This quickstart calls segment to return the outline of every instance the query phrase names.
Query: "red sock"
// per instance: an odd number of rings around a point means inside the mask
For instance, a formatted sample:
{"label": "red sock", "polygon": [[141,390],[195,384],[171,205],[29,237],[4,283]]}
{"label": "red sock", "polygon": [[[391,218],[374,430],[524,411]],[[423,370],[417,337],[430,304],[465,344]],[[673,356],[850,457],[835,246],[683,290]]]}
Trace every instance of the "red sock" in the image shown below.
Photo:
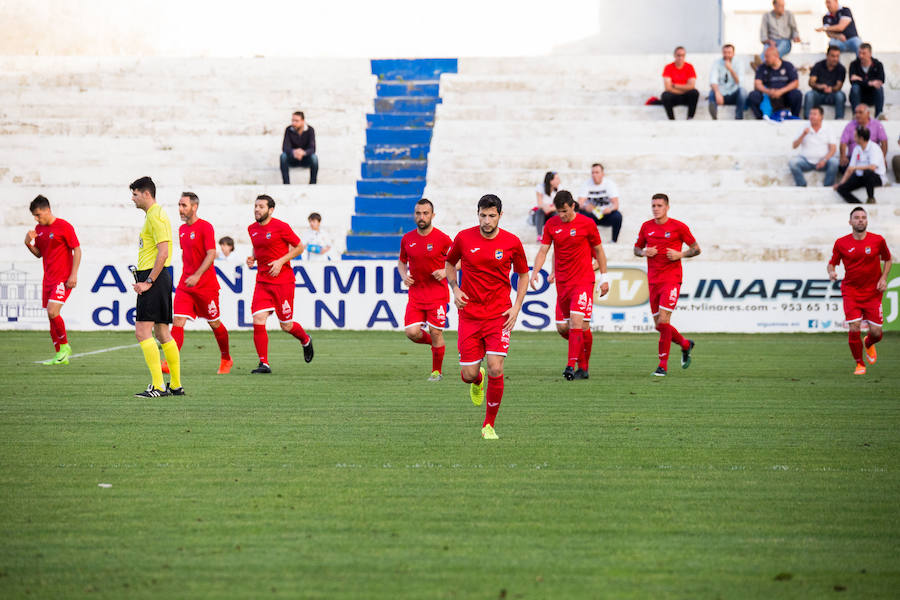
{"label": "red sock", "polygon": [[418,344],[423,344],[432,345],[432,338],[428,332],[424,330],[421,330],[421,335],[418,340],[413,341]]}
{"label": "red sock", "polygon": [[582,350],[581,355],[579,358],[579,365],[583,370],[587,371],[591,353],[593,338],[591,330],[587,329],[588,330],[582,330]]}
{"label": "red sock", "polygon": [[171,329],[171,334],[176,343],[179,350],[180,351],[183,345],[184,339],[184,328],[181,326],[173,326]]}
{"label": "red sock", "polygon": [[289,332],[292,336],[298,339],[303,345],[307,345],[310,341],[310,337],[306,333],[302,326],[297,322],[293,322],[292,328]]}
{"label": "red sock", "polygon": [[260,362],[268,364],[267,356],[268,338],[265,325],[263,324],[253,324],[253,336],[254,342]]}
{"label": "red sock", "polygon": [[868,348],[877,343],[883,338],[882,334],[880,333],[876,336],[873,334],[871,328],[864,340],[864,344],[866,348]]}
{"label": "red sock", "polygon": [[59,315],[51,319],[51,327],[52,325],[51,333],[55,328],[54,342],[60,344],[60,345],[68,343],[66,330],[63,318]]}
{"label": "red sock", "polygon": [[468,384],[472,383],[479,384],[483,381],[483,377],[481,371],[479,370],[475,379],[471,380],[466,380],[465,376],[461,373],[461,378],[463,382]]}
{"label": "red sock", "polygon": [[672,340],[672,334],[673,328],[668,323],[659,323],[656,328],[660,332],[660,336],[658,348],[659,354],[659,366],[666,370],[669,356],[669,352]]}
{"label": "red sock", "polygon": [[222,359],[230,359],[229,344],[229,339],[228,332],[223,323],[219,327],[212,330],[215,338],[219,347]]}
{"label": "red sock", "polygon": [[444,357],[446,346],[439,347],[431,347],[432,355],[432,370],[440,372],[442,371],[442,362]]}
{"label": "red sock", "polygon": [[49,319],[49,330],[50,336],[56,352],[59,352],[60,344],[57,339],[58,337],[56,324],[54,319]]}
{"label": "red sock", "polygon": [[502,375],[495,377],[488,377],[488,382],[486,394],[486,415],[482,426],[489,425],[494,426],[495,421],[503,395],[504,387],[504,379]]}
{"label": "red sock", "polygon": [[567,366],[574,367],[582,351],[583,329],[572,329],[569,331],[568,344],[568,359]]}
{"label": "red sock", "polygon": [[672,332],[672,342],[676,343],[684,350],[688,345],[687,340],[678,332],[676,328],[670,324],[669,325]]}
{"label": "red sock", "polygon": [[858,363],[862,363],[863,359],[862,355],[863,351],[863,346],[859,332],[849,331],[849,344],[853,358]]}

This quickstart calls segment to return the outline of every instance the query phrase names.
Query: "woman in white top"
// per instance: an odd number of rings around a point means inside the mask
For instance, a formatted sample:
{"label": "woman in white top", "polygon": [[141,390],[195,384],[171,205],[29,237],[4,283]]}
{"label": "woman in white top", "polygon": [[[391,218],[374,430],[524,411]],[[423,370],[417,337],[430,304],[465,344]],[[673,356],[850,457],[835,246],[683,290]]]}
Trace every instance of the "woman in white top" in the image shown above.
{"label": "woman in white top", "polygon": [[867,127],[858,127],[855,132],[855,146],[851,155],[847,170],[839,183],[835,184],[834,188],[846,202],[859,205],[860,202],[851,192],[864,186],[867,193],[867,203],[873,205],[876,201],[874,195],[874,188],[882,186],[886,175],[886,168],[884,156],[879,145],[870,143],[870,133]]}
{"label": "woman in white top", "polygon": [[544,177],[543,184],[536,185],[537,209],[535,216],[535,225],[537,230],[538,238],[541,237],[545,222],[556,213],[553,201],[559,187],[561,181],[557,172],[547,172]]}

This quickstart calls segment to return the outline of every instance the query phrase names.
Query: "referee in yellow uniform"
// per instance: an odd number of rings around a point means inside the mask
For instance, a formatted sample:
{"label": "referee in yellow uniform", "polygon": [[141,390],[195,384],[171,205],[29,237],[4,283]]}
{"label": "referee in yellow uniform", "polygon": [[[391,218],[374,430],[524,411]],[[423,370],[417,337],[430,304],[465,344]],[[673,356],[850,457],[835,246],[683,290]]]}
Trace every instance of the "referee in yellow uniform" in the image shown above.
{"label": "referee in yellow uniform", "polygon": [[[136,397],[151,398],[173,395],[180,396],[185,394],[180,378],[180,357],[177,344],[171,335],[169,326],[172,322],[172,277],[170,273],[172,237],[170,221],[160,205],[155,202],[156,186],[150,177],[143,177],[131,183],[132,200],[137,208],[146,212],[146,218],[140,234],[136,277],[137,281],[133,287],[137,295],[135,323],[135,333],[153,380],[146,390],[135,394]],[[160,342],[170,370],[170,381],[168,385],[164,382],[159,351],[156,340]]]}

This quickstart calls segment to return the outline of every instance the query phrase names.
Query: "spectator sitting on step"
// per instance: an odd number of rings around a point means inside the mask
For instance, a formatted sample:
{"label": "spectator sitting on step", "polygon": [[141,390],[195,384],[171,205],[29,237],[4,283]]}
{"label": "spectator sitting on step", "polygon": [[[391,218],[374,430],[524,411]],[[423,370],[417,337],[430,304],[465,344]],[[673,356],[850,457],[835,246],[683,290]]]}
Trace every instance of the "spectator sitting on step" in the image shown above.
{"label": "spectator sitting on step", "polygon": [[774,113],[789,108],[794,117],[800,117],[803,96],[798,89],[799,83],[796,68],[789,62],[781,59],[775,47],[768,47],[765,51],[765,62],[756,69],[754,85],[755,89],[748,96],[748,104],[756,119],[763,119],[763,112],[761,106],[765,97],[769,98]]}
{"label": "spectator sitting on step", "polygon": [[727,44],[722,47],[722,58],[718,59],[713,63],[710,73],[710,84],[711,88],[708,98],[708,106],[711,117],[716,120],[718,106],[729,105],[735,105],[735,119],[742,121],[746,103],[746,92],[740,85],[740,79],[738,73],[741,70],[734,59],[735,49],[733,45]]}
{"label": "spectator sitting on step", "polygon": [[661,100],[669,120],[675,120],[673,108],[677,105],[687,106],[688,110],[687,119],[693,119],[699,98],[699,93],[696,89],[696,73],[693,66],[685,61],[686,51],[684,47],[678,46],[674,52],[674,62],[670,63],[664,68],[663,77],[665,91],[662,93]]}
{"label": "spectator sitting on step", "polygon": [[547,172],[544,177],[543,183],[536,186],[537,205],[534,214],[534,220],[537,232],[538,238],[542,235],[544,225],[548,219],[556,214],[555,207],[553,201],[561,182],[559,175],[555,172]]}
{"label": "spectator sitting on step", "polygon": [[330,237],[321,230],[321,224],[322,218],[319,213],[314,212],[309,215],[308,219],[309,229],[302,234],[301,238],[306,245],[306,250],[303,255],[304,260],[312,262],[323,262],[332,260],[331,254],[332,244]]}
{"label": "spectator sitting on step", "polygon": [[823,123],[824,111],[820,106],[814,106],[810,111],[809,124],[792,144],[794,149],[800,147],[800,153],[789,160],[789,167],[797,186],[806,187],[807,184],[803,173],[810,170],[825,171],[824,186],[832,186],[835,182],[839,162],[836,155],[837,147],[837,138],[833,131]]}
{"label": "spectator sitting on step", "polygon": [[234,240],[229,236],[224,236],[218,240],[220,251],[217,253],[216,260],[227,260],[231,256],[234,251]]}
{"label": "spectator sitting on step", "polygon": [[283,183],[290,184],[289,167],[308,167],[310,171],[309,184],[316,184],[319,165],[316,153],[316,144],[314,128],[306,124],[304,113],[300,111],[295,111],[292,116],[291,123],[285,130],[280,161],[280,166]]}
{"label": "spectator sitting on step", "polygon": [[785,10],[785,0],[773,0],[773,10],[763,14],[760,30],[760,40],[763,45],[763,51],[760,56],[764,59],[765,48],[776,47],[781,57],[786,56],[792,50],[792,42],[800,42],[799,32],[793,12]]}
{"label": "spectator sitting on step", "polygon": [[863,187],[867,190],[867,205],[876,203],[874,196],[874,188],[882,186],[886,175],[886,168],[883,154],[879,145],[870,142],[870,131],[864,127],[858,127],[855,132],[855,144],[848,167],[842,179],[834,188],[847,203],[857,204],[861,202],[852,194],[853,190]]}
{"label": "spectator sitting on step", "polygon": [[850,103],[853,110],[859,103],[863,103],[874,106],[876,119],[882,115],[884,104],[884,95],[885,73],[883,64],[879,60],[872,58],[872,48],[869,43],[865,43],[860,46],[858,56],[849,66],[850,94]]}
{"label": "spectator sitting on step", "polygon": [[811,108],[825,104],[833,105],[835,109],[835,120],[842,120],[844,116],[846,96],[841,90],[846,76],[846,70],[840,62],[840,50],[836,47],[830,46],[827,51],[825,59],[816,63],[811,70],[809,80],[810,91],[805,94],[804,103],[804,118],[809,118]]}
{"label": "spectator sitting on step", "polygon": [[616,243],[621,229],[623,217],[619,210],[619,193],[616,185],[611,179],[604,176],[604,166],[600,163],[593,163],[591,170],[591,177],[582,188],[578,198],[579,212],[590,218],[599,226],[612,227],[612,242]]}
{"label": "spectator sitting on step", "polygon": [[843,52],[849,52],[858,53],[862,42],[858,34],[852,13],[849,8],[840,6],[838,0],[825,0],[827,12],[822,18],[823,26],[816,28],[816,32],[825,32],[829,38],[829,46],[836,46]]}
{"label": "spectator sitting on step", "polygon": [[847,166],[854,148],[855,132],[857,128],[864,127],[869,130],[871,143],[879,145],[883,155],[887,155],[888,145],[888,139],[882,123],[871,118],[869,106],[861,102],[854,109],[854,118],[845,126],[840,139],[840,165],[839,169],[842,174]]}
{"label": "spectator sitting on step", "polygon": [[[900,183],[900,154],[896,154],[892,159],[892,166],[894,173],[896,182]],[[898,146],[900,146],[900,137],[897,138]]]}

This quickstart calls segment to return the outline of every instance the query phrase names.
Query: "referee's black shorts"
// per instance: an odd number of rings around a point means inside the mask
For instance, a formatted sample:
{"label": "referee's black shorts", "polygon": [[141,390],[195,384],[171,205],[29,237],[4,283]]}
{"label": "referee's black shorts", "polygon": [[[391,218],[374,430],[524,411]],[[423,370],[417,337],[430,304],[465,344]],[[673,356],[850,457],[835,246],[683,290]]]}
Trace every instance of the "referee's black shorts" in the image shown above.
{"label": "referee's black shorts", "polygon": [[[148,290],[137,296],[135,321],[139,321],[171,324],[173,319],[172,276],[169,268],[164,268]],[[136,272],[138,282],[144,282],[151,272],[151,268],[147,270],[140,270]]]}

